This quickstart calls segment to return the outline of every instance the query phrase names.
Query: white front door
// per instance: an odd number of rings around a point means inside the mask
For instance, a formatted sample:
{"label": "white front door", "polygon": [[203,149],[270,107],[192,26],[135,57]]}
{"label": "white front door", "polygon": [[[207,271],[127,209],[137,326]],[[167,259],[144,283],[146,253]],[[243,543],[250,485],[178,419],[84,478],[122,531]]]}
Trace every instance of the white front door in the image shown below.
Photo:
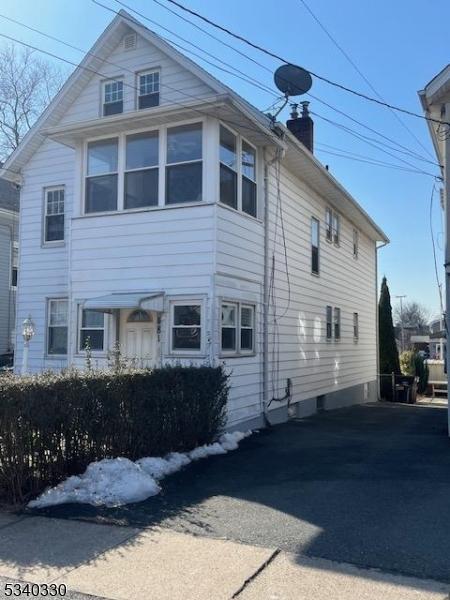
{"label": "white front door", "polygon": [[151,367],[155,366],[157,361],[156,350],[156,331],[154,323],[143,322],[143,323],[136,322],[132,323],[126,323],[125,328],[125,338],[124,342],[125,350],[125,358],[139,367]]}

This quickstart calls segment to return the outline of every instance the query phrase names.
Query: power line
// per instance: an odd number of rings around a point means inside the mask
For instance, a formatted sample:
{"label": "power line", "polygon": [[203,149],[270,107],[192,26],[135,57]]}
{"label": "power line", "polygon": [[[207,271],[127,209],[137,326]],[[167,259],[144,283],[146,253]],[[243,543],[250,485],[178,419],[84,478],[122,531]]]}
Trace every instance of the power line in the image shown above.
{"label": "power line", "polygon": [[[449,123],[420,114],[382,101],[347,87],[342,84],[335,82],[308,69],[307,69],[310,74],[318,79],[323,81],[328,84],[369,101],[386,107],[396,111],[428,121],[446,125],[450,125]],[[261,46],[215,22],[195,11],[174,0],[165,0],[177,6],[184,11],[189,13],[216,28],[271,57],[284,63],[293,64],[292,62],[273,52]]]}
{"label": "power line", "polygon": [[[183,37],[154,20],[148,17],[142,13],[120,2],[122,4],[145,20],[168,32],[172,35],[197,49],[216,61],[234,70],[236,74],[215,64],[194,52],[174,41],[159,34],[161,38],[180,48],[185,52],[189,53],[217,69],[230,74],[252,85],[265,92],[270,94],[274,97],[276,97],[275,91],[262,82],[245,73],[229,63],[210,53],[191,41]],[[135,21],[107,6],[97,0],[90,0],[95,4],[116,15],[129,20],[135,24]]]}
{"label": "power line", "polygon": [[[434,161],[424,157],[393,139],[373,128],[358,120],[347,113],[323,100],[308,92],[308,95],[315,100],[347,118],[348,119],[366,129],[386,140],[396,145],[404,150],[404,153],[409,155],[416,160],[421,160],[438,167],[442,169],[442,165]],[[395,151],[400,152],[400,150],[395,149]]]}
{"label": "power line", "polygon": [[[368,126],[312,94],[308,94],[313,98],[323,104],[342,114],[351,120],[397,145],[405,151],[404,153],[409,155],[417,160],[421,160],[440,167],[437,163],[421,156],[416,152],[407,148],[401,144]],[[163,26],[132,7],[121,0],[114,0],[119,4],[144,19],[162,28],[197,48],[208,55],[234,69],[247,78],[250,77],[244,73],[228,63],[216,57]],[[211,35],[208,31],[200,27],[192,21],[184,17],[163,4],[158,0],[152,0],[156,3],[184,21],[192,25],[204,33],[211,36],[214,39],[242,55],[250,60],[255,61],[232,46],[222,41],[221,39]],[[273,94],[272,90],[262,82],[254,78],[249,78],[254,82],[253,84],[263,90]],[[213,64],[189,50],[170,40],[167,40],[204,61],[209,64],[226,72],[228,71]],[[114,13],[119,14],[117,11],[103,5],[97,0],[91,1]],[[257,64],[272,74],[271,69],[256,61]],[[402,151],[392,147],[394,151],[402,153]],[[270,109],[273,105],[271,105],[265,112]],[[238,75],[234,75],[241,79]],[[393,113],[396,117],[396,113]]]}
{"label": "power line", "polygon": [[315,112],[311,111],[311,114],[318,117],[323,120],[357,138],[358,139],[384,153],[418,171],[422,173],[439,179],[439,176],[430,173],[422,170],[412,163],[401,158],[384,149],[382,144],[377,141],[371,141],[365,136],[343,125],[332,120],[322,116]]}
{"label": "power line", "polygon": [[327,149],[323,149],[317,145],[317,150],[323,153],[343,158],[357,162],[364,163],[376,166],[417,174],[422,175],[426,175],[435,178],[435,176],[429,173],[428,173],[414,169],[409,169],[409,168],[391,164],[383,161],[379,161],[375,159],[365,158],[360,158],[357,156],[364,156],[355,154],[342,150],[339,152],[335,152]]}
{"label": "power line", "polygon": [[435,190],[435,184],[433,184],[430,200],[429,218],[430,222],[430,230],[432,243],[435,273],[438,290],[440,302],[441,314],[445,313],[444,312],[442,294],[442,285],[440,281],[439,276],[437,264],[437,260],[435,242],[434,236],[432,215],[433,207],[433,202]]}
{"label": "power line", "polygon": [[[123,85],[139,92],[139,88],[120,79],[108,76],[96,70],[89,67],[83,66],[53,53],[28,43],[24,42],[0,32],[0,37],[4,38],[39,52],[73,66],[97,75],[104,79],[111,81],[122,81]],[[259,134],[262,133],[254,127],[250,127],[243,124],[232,121],[223,117],[219,116],[222,121],[236,127],[246,129]],[[179,89],[166,84],[160,84],[160,86],[177,92],[189,98],[196,100],[205,100],[205,99],[188,93]],[[170,99],[172,103],[183,108],[190,110],[202,116],[209,116],[209,114],[203,111],[187,105],[173,99]],[[95,57],[106,63],[118,66],[100,57],[91,52],[86,52],[78,48],[79,51]],[[75,48],[75,47],[61,40],[57,40],[63,44]],[[130,71],[134,74],[131,70],[127,69],[122,65],[120,68]]]}
{"label": "power line", "polygon": [[[385,100],[375,88],[369,80],[359,68],[350,56],[332,35],[311,9],[305,0],[299,0],[305,8],[331,41],[365,82],[378,98],[386,104]],[[397,120],[430,157],[432,156],[430,152],[393,109],[389,107],[390,111]]]}

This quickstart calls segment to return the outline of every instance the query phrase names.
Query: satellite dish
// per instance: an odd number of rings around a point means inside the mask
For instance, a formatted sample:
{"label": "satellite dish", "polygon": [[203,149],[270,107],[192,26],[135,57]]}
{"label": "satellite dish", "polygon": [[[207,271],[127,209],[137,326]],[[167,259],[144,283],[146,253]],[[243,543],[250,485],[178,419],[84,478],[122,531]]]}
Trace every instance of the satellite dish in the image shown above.
{"label": "satellite dish", "polygon": [[287,96],[296,96],[304,94],[309,91],[312,86],[312,79],[310,73],[297,65],[286,64],[279,67],[274,74],[274,81],[277,88]]}

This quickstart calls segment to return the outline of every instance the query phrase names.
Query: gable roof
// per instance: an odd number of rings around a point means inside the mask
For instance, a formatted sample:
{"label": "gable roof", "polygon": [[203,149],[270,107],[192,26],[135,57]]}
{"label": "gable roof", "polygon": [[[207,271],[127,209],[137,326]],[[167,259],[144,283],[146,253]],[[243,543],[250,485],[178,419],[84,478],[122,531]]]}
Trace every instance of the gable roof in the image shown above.
{"label": "gable roof", "polygon": [[21,179],[20,174],[21,170],[44,140],[42,130],[56,125],[64,115],[76,96],[96,72],[101,74],[102,65],[127,32],[134,31],[193,74],[212,89],[212,95],[228,94],[243,103],[262,128],[269,129],[270,121],[266,116],[237,94],[230,88],[215,78],[189,58],[184,55],[164,40],[160,36],[143,25],[123,9],[117,15],[106,28],[51,102],[24,137],[19,146],[12,154],[5,163],[5,171],[0,171],[0,176],[15,182],[19,183]]}
{"label": "gable roof", "polygon": [[[353,220],[360,223],[373,240],[388,242],[388,238],[354,199],[307,149],[282,125],[277,122],[276,127],[269,118],[229,87],[221,82],[192,60],[180,52],[154,32],[149,29],[124,10],[120,10],[91,48],[52,101],[25,136],[19,146],[7,160],[3,172],[0,168],[0,176],[17,183],[21,182],[21,170],[27,163],[52,129],[57,129],[58,124],[71,104],[95,73],[101,73],[102,64],[108,61],[109,55],[117,46],[125,34],[133,30],[212,89],[211,97],[197,101],[202,104],[210,104],[213,110],[216,103],[222,101],[239,114],[274,145],[287,148],[286,141],[281,140],[277,130],[287,136],[290,148],[297,156],[301,165],[308,165],[322,186],[316,186],[322,190],[332,190],[334,196],[342,202],[342,210],[352,215]],[[188,109],[190,104],[187,100],[182,106]],[[76,128],[77,124],[67,126]],[[113,118],[121,119],[119,115]],[[105,124],[108,117],[104,117]]]}

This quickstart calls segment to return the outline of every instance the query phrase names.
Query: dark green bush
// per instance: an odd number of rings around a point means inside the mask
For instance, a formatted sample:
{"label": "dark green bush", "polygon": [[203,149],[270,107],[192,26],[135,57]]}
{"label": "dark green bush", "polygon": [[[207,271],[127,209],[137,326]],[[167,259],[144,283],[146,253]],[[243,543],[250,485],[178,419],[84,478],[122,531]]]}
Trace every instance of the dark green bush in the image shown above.
{"label": "dark green bush", "polygon": [[228,390],[228,378],[222,367],[197,367],[167,366],[153,371],[139,370],[126,370],[114,373],[97,371],[83,372],[48,373],[30,377],[0,377],[0,493],[10,502],[24,502],[44,489],[47,485],[53,485],[71,475],[81,473],[90,462],[112,457],[123,456],[133,460],[145,456],[159,456],[171,451],[185,451],[212,441],[224,425]]}

